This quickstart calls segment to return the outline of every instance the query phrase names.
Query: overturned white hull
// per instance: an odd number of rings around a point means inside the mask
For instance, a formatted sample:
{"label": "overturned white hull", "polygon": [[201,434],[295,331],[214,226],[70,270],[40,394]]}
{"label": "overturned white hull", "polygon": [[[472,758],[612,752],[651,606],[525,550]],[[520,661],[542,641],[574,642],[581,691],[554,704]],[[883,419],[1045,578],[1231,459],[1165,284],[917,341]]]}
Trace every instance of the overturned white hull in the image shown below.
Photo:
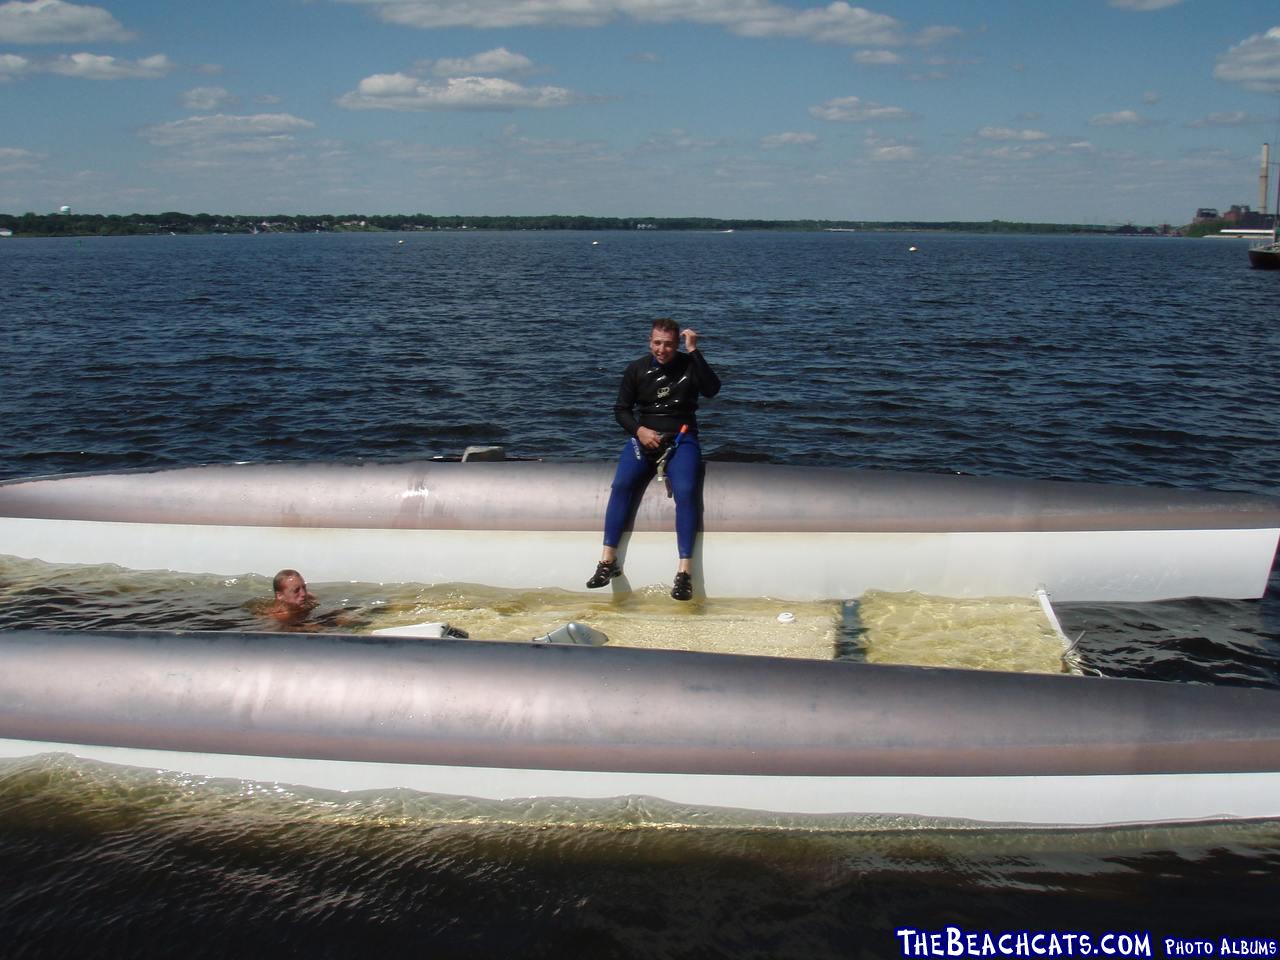
{"label": "overturned white hull", "polygon": [[[1055,826],[1280,817],[1280,693],[1126,681],[874,666],[645,650],[343,636],[0,631],[0,758],[52,752],[164,769],[349,790],[403,788],[486,798],[655,796],[668,801],[785,814],[867,814]],[[1190,595],[1261,596],[1280,534],[1280,508],[1267,497],[712,462],[707,466],[697,589],[708,595],[814,599],[853,598],[873,589],[959,596],[1028,595],[1046,587],[1056,599],[1141,600]],[[476,582],[493,586],[580,589],[596,558],[611,469],[607,464],[433,463],[395,464],[259,464],[44,479],[0,483],[0,552],[39,560],[232,575],[298,566],[314,581]],[[669,580],[674,558],[671,505],[656,483],[639,509],[614,591]]]}
{"label": "overturned white hull", "polygon": [[[1272,499],[1248,495],[836,469],[712,463],[705,469],[704,528],[697,545],[695,590],[705,595],[806,600],[856,597],[871,589],[920,592],[954,597],[1028,595],[1044,587],[1058,600],[1150,600],[1192,595],[1243,598],[1262,596],[1280,533],[1280,506]],[[125,567],[234,575],[300,567],[313,581],[471,582],[510,588],[551,587],[580,590],[596,559],[612,467],[606,464],[420,462],[397,464],[247,464],[0,482],[0,552],[57,563],[114,563]],[[625,575],[613,582],[614,591],[669,581],[674,565],[673,508],[656,482],[647,493],[621,553]]]}
{"label": "overturned white hull", "polygon": [[49,751],[138,766],[347,790],[402,788],[499,800],[535,796],[593,799],[645,794],[676,803],[786,814],[868,814],[1058,827],[1280,817],[1280,692],[1129,681],[892,667],[659,651],[333,636],[15,631],[0,633],[0,757],[23,757]]}

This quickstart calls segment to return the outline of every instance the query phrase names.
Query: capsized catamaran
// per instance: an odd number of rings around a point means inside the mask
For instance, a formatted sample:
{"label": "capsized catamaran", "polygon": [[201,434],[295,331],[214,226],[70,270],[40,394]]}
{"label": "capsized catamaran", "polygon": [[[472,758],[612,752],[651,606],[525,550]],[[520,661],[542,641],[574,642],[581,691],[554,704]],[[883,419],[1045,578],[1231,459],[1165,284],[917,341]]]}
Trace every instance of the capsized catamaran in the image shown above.
{"label": "capsized catamaran", "polygon": [[[632,795],[773,814],[865,814],[1047,826],[1280,817],[1280,692],[1107,679],[881,666],[646,649],[363,636],[158,632],[0,631],[0,757],[23,758],[49,751],[145,767],[339,789],[405,788],[491,799],[549,796],[590,799]],[[1141,600],[1180,596],[1256,597],[1263,594],[1280,535],[1280,502],[1259,496],[820,468],[709,463],[697,588],[709,596],[853,598],[872,588],[957,596],[1030,595],[1045,588],[1058,599]],[[243,464],[11,481],[0,485],[0,550],[39,560],[233,575],[301,565],[314,580],[457,582],[580,590],[596,555],[611,469],[607,464],[417,462],[397,464]],[[672,507],[655,483],[639,508],[614,591],[666,580],[673,562]]]}

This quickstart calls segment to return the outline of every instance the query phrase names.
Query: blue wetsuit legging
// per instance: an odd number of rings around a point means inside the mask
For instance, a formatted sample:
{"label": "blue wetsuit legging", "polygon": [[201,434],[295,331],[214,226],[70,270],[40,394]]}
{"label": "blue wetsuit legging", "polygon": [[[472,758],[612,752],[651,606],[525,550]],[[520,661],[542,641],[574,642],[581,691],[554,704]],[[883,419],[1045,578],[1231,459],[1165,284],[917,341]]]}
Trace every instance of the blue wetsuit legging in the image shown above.
{"label": "blue wetsuit legging", "polygon": [[[676,508],[676,530],[679,559],[691,558],[699,521],[698,483],[701,463],[700,448],[695,433],[681,434],[667,461],[665,471],[670,480]],[[633,506],[656,473],[656,465],[645,453],[639,441],[633,437],[624,447],[620,455],[605,515],[604,545],[617,548]]]}

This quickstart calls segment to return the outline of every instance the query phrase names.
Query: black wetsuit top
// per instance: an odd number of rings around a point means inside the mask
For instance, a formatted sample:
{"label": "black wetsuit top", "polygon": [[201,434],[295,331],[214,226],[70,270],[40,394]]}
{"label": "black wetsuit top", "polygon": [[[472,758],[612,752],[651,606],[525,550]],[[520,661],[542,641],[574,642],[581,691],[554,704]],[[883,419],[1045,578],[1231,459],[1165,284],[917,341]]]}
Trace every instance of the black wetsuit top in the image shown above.
{"label": "black wetsuit top", "polygon": [[660,365],[649,355],[636,360],[625,368],[614,410],[616,420],[627,433],[634,436],[641,425],[662,433],[675,433],[686,423],[692,432],[697,430],[696,415],[698,396],[713,397],[720,390],[721,382],[701,353],[695,350],[691,353],[677,353],[667,365]]}

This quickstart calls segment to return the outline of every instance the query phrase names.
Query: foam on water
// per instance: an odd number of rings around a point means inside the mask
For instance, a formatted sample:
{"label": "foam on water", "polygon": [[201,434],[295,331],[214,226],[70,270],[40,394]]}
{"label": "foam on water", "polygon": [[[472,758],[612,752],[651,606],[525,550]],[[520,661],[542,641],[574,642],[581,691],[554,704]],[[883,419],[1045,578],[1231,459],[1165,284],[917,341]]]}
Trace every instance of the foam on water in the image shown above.
{"label": "foam on water", "polygon": [[1025,672],[1056,673],[1064,671],[1062,644],[1036,598],[1001,598],[953,599],[912,593],[867,592],[858,603],[859,618],[866,631],[866,658],[869,662]]}
{"label": "foam on water", "polygon": [[[666,585],[653,585],[628,594],[580,593],[550,589],[521,591],[465,584],[312,583],[308,586],[321,602],[306,628],[318,632],[357,632],[443,620],[480,640],[528,641],[572,620],[604,632],[614,646],[817,659],[862,659],[877,663],[917,664],[1026,672],[1061,672],[1061,647],[1034,599],[996,598],[965,601],[872,591],[858,601],[786,603],[765,599],[700,599],[686,604],[670,600]],[[0,556],[0,628],[276,630],[279,625],[261,614],[271,593],[269,579],[255,574],[232,578],[156,571],[132,571],[113,566],[64,565]]]}

